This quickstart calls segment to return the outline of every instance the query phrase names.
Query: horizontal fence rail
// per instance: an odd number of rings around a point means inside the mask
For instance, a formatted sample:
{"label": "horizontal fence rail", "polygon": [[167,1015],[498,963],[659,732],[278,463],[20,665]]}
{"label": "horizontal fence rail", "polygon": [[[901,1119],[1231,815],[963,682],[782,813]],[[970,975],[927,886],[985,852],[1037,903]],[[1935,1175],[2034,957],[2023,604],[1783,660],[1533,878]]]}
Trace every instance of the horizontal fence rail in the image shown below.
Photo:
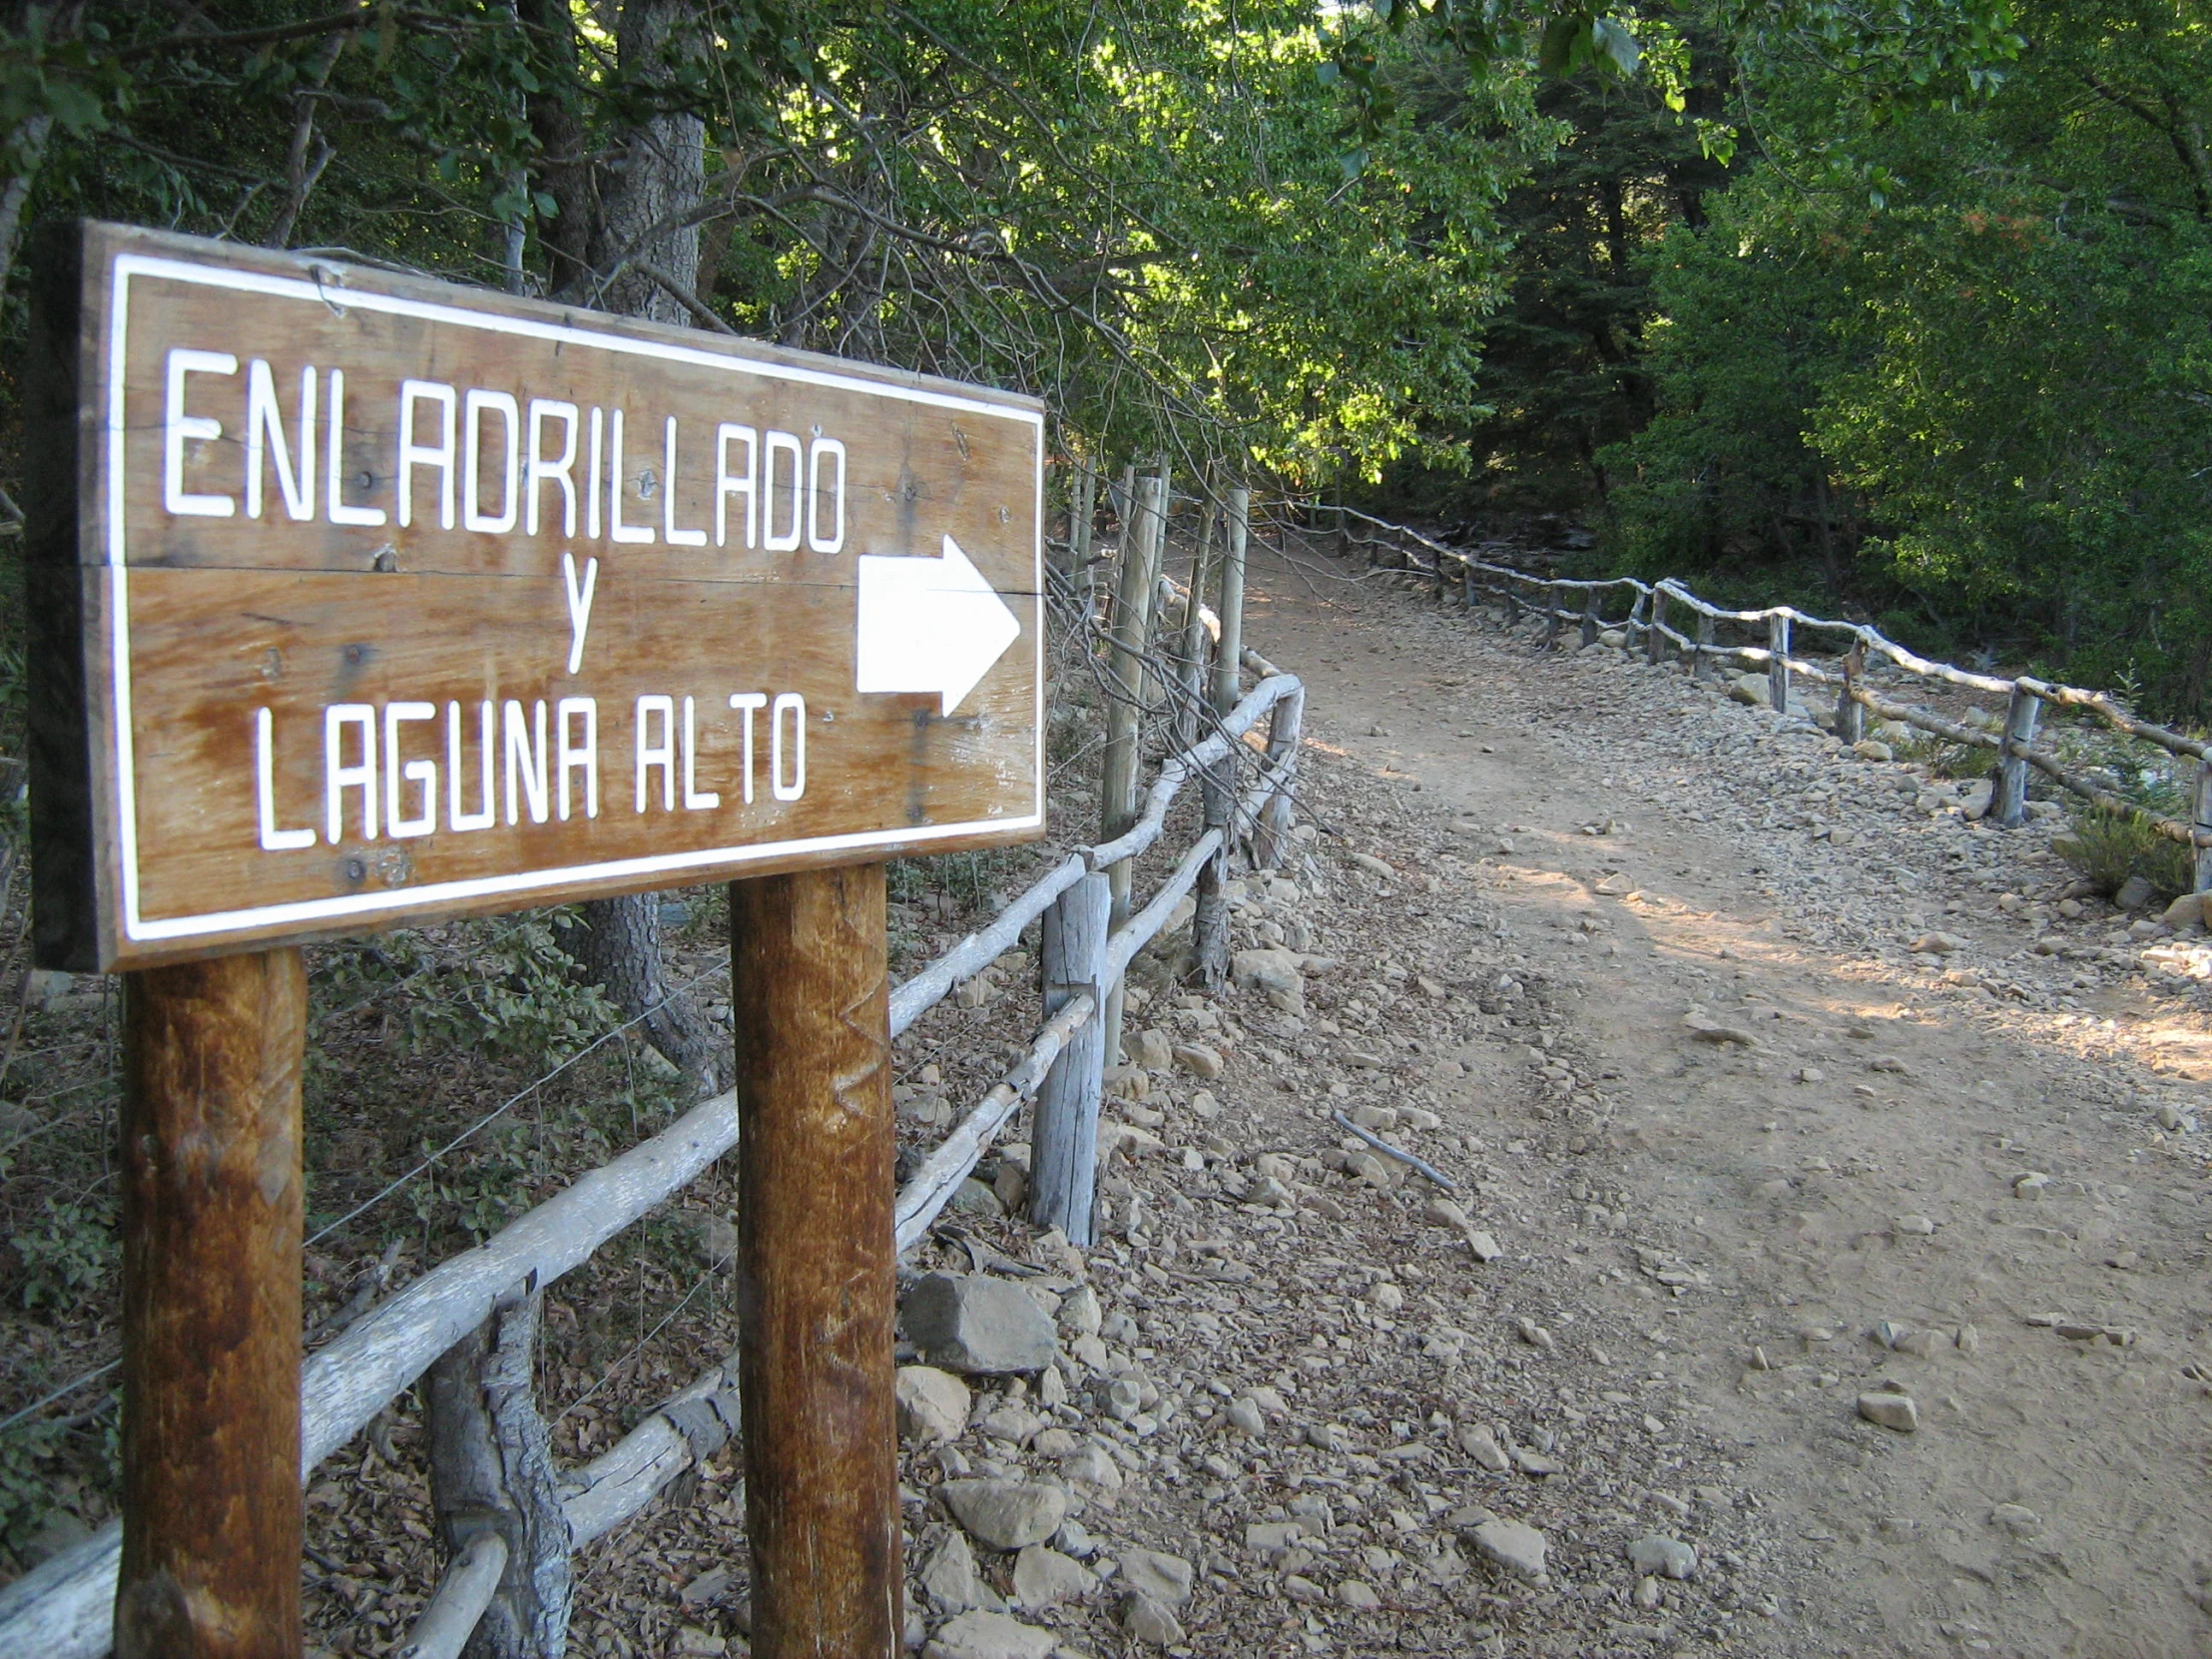
{"label": "horizontal fence rail", "polygon": [[[479,1247],[448,1259],[361,1318],[302,1364],[302,1475],[339,1449],[522,1285],[540,1292],[688,1185],[738,1143],[740,1115],[734,1090],[714,1097],[512,1222]],[[893,1038],[1002,954],[1080,880],[1135,858],[1160,840],[1170,810],[1192,782],[1216,776],[1268,714],[1275,724],[1250,786],[1234,799],[1231,823],[1203,830],[1158,891],[1107,940],[1111,984],[1155,937],[1213,860],[1247,837],[1259,849],[1280,845],[1293,806],[1303,682],[1248,651],[1240,659],[1262,681],[1213,724],[1213,735],[1165,760],[1133,827],[1112,841],[1075,850],[969,936],[890,993],[890,1028]],[[608,1452],[561,1477],[570,1548],[580,1548],[642,1510],[668,1483],[720,1447],[737,1425],[735,1364],[712,1369],[657,1407]],[[111,1651],[121,1525],[114,1522],[0,1590],[0,1654],[59,1659],[100,1659]],[[1101,1012],[1098,999],[1079,993],[1050,1013],[1019,1060],[927,1157],[896,1197],[895,1238],[901,1255],[918,1244],[1009,1119],[1036,1095],[1064,1050]],[[487,1533],[456,1554],[399,1654],[421,1659],[459,1653],[495,1591],[506,1564],[506,1546]]]}
{"label": "horizontal fence rail", "polygon": [[[1543,618],[1547,645],[1568,625],[1577,626],[1586,645],[1606,629],[1618,629],[1655,664],[1674,654],[1689,658],[1694,678],[1705,681],[1713,664],[1731,662],[1768,670],[1770,706],[1786,715],[1794,678],[1838,689],[1831,730],[1847,741],[1860,741],[1863,710],[1959,745],[1994,751],[2000,759],[1989,816],[2006,829],[2025,821],[2025,773],[2030,767],[2101,811],[2133,817],[2158,835],[2195,849],[2197,890],[2212,890],[2212,745],[2139,718],[2107,693],[2024,676],[2004,678],[1926,658],[1891,640],[1870,624],[1818,617],[1786,605],[1746,611],[1713,605],[1674,577],[1648,583],[1635,577],[1576,579],[1538,576],[1479,558],[1400,524],[1347,506],[1317,509],[1373,527],[1366,537],[1340,532],[1341,547],[1388,550],[1405,562],[1397,567],[1428,578],[1438,597],[1453,594],[1470,607],[1481,589],[1503,597],[1510,612]],[[2157,814],[2094,782],[2033,741],[2040,709],[2044,704],[2087,711],[2113,731],[2199,763],[2190,821]],[[1911,677],[2007,699],[2001,732],[1981,731],[1883,696],[1863,681],[1868,656],[1880,657]],[[1792,637],[1805,632],[1837,639],[1841,667],[1829,668],[1792,654]],[[1718,642],[1718,624],[1765,630],[1766,646]],[[1688,636],[1665,620],[1675,605],[1696,619]],[[1620,594],[1630,600],[1625,615],[1609,618],[1606,600]]]}

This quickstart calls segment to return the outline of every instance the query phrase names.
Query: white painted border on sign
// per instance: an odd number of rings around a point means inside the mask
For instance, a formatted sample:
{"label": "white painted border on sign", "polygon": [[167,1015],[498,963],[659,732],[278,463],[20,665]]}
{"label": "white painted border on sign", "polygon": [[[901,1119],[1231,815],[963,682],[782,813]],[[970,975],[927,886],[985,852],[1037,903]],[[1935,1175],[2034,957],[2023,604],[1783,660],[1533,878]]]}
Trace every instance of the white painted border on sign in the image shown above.
{"label": "white painted border on sign", "polygon": [[[1044,646],[1042,618],[1043,418],[1041,411],[924,387],[734,355],[592,329],[255,272],[235,271],[153,256],[123,254],[112,262],[106,438],[108,501],[107,564],[114,587],[110,609],[123,935],[144,942],[345,919],[483,897],[524,893],[567,884],[757,862],[792,855],[912,844],[982,831],[1040,828],[1044,822]],[[1033,809],[1028,815],[669,853],[157,920],[140,915],[123,458],[129,283],[137,276],[410,316],[502,333],[960,410],[1029,424],[1035,433],[1032,626],[1035,654]]]}

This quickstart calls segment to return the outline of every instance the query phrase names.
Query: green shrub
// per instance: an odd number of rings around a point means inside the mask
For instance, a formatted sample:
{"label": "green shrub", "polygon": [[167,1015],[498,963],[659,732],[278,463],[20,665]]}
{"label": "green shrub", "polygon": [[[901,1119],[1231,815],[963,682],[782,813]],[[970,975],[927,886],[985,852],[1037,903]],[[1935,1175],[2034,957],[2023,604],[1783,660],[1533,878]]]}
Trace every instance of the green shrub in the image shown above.
{"label": "green shrub", "polygon": [[2133,875],[2143,875],[2162,896],[2172,897],[2194,887],[2194,861],[2191,849],[2154,831],[2145,816],[2094,810],[2074,816],[2071,835],[2058,837],[2053,846],[2104,894],[2111,895]]}

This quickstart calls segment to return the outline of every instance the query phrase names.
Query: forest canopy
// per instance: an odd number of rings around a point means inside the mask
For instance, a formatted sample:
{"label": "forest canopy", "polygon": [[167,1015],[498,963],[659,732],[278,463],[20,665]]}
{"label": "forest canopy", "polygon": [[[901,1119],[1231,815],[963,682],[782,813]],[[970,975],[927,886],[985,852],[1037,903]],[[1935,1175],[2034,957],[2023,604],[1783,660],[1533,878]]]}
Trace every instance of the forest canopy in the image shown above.
{"label": "forest canopy", "polygon": [[[1606,568],[1690,573],[1753,597],[1820,596],[1933,644],[2012,655],[2200,713],[2212,686],[2203,603],[2207,479],[2208,21],[2200,6],[1713,0],[1632,8],[1450,0],[1130,0],[1094,6],[919,0],[894,5],[449,0],[335,6],[308,0],[11,6],[0,76],[0,248],[12,265],[32,221],[82,213],[294,249],[321,248],[579,303],[638,309],[642,292],[681,320],[1043,394],[1068,455],[1111,463],[1162,452],[1187,470],[1222,461],[1293,492],[1348,488],[1452,514],[1566,507],[1600,527]],[[642,126],[697,150],[696,181],[640,219],[621,143]],[[697,242],[688,281],[655,253],[672,234]],[[9,337],[20,336],[20,281],[9,284]]]}

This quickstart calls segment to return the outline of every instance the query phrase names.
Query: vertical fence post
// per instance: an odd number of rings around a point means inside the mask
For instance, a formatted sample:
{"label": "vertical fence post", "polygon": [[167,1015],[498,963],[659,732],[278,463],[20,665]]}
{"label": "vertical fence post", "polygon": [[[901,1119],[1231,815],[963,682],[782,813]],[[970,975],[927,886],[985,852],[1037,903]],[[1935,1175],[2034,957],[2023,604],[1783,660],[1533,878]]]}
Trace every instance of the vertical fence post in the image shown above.
{"label": "vertical fence post", "polygon": [[1547,649],[1555,647],[1561,628],[1561,611],[1563,607],[1564,591],[1557,583],[1544,585],[1545,602],[1544,606],[1545,624],[1541,645]]}
{"label": "vertical fence post", "polygon": [[2028,763],[2013,752],[2015,747],[2023,749],[2033,745],[2042,700],[2016,682],[2010,694],[2003,731],[1999,765],[1989,814],[2003,829],[2017,828],[2026,821],[2026,792]]}
{"label": "vertical fence post", "polygon": [[504,1544],[504,1563],[498,1588],[482,1615],[467,1651],[472,1659],[526,1659],[561,1651],[566,1641],[572,1596],[570,1530],[563,1510],[547,1427],[536,1407],[532,1388],[543,1293],[520,1283],[503,1296],[489,1319],[434,1363],[425,1380],[424,1392],[432,1493],[440,1536],[450,1558],[458,1559],[486,1532]]}
{"label": "vertical fence post", "polygon": [[1096,494],[1098,475],[1088,461],[1079,461],[1073,488],[1070,531],[1072,570],[1071,575],[1078,594],[1092,602],[1085,607],[1086,613],[1095,608],[1095,576],[1091,565],[1095,531]]}
{"label": "vertical fence post", "polygon": [[1509,578],[1502,585],[1502,593],[1507,615],[1506,624],[1509,628],[1517,624],[1520,619],[1524,606],[1514,579]]}
{"label": "vertical fence post", "polygon": [[1587,590],[1584,607],[1580,620],[1580,643],[1584,649],[1596,644],[1601,632],[1602,590],[1594,586]]}
{"label": "vertical fence post", "polygon": [[1716,641],[1715,618],[1701,610],[1697,615],[1695,634],[1696,644],[1692,653],[1692,679],[1698,683],[1705,683],[1711,680],[1711,648]]}
{"label": "vertical fence post", "polygon": [[[1205,826],[1222,830],[1222,843],[1200,872],[1195,889],[1193,948],[1198,979],[1209,992],[1219,992],[1228,971],[1228,919],[1225,892],[1238,827],[1232,822],[1237,801],[1235,752],[1208,769],[1203,785]],[[1249,491],[1239,488],[1230,493],[1221,569],[1221,636],[1210,700],[1215,715],[1226,716],[1239,702],[1241,644],[1249,516]]]}
{"label": "vertical fence post", "polygon": [[1292,825],[1305,692],[1302,685],[1286,694],[1273,708],[1267,757],[1268,765],[1281,768],[1274,788],[1263,804],[1254,835],[1254,867],[1280,868]]}
{"label": "vertical fence post", "polygon": [[298,950],[282,948],[131,973],[125,983],[125,1082],[119,1141],[122,1212],[122,1547],[113,1625],[118,1659],[295,1659],[302,1641],[299,1584],[303,1516],[300,1471],[302,1205],[300,1089],[306,1019],[306,979]]}
{"label": "vertical fence post", "polygon": [[897,1654],[901,1635],[901,1545],[894,1412],[894,1129],[890,1094],[885,869],[872,862],[731,882],[732,1002],[741,1131],[738,1161],[740,1371],[746,1477],[746,1527],[752,1550],[752,1652],[761,1659]]}
{"label": "vertical fence post", "polygon": [[1843,685],[1839,695],[1834,722],[1834,732],[1845,746],[1855,745],[1863,740],[1865,708],[1858,698],[1859,680],[1864,671],[1865,651],[1864,641],[1856,641],[1842,659]]}
{"label": "vertical fence post", "polygon": [[2202,761],[2200,765],[2195,788],[2192,817],[2194,830],[2200,838],[2194,848],[2194,887],[2199,893],[2212,891],[2212,843],[2201,837],[2212,836],[2212,761]]}
{"label": "vertical fence post", "polygon": [[1649,594],[1645,648],[1646,662],[1654,666],[1662,665],[1666,660],[1668,643],[1664,630],[1666,622],[1667,596],[1663,590],[1654,586]]}
{"label": "vertical fence post", "polygon": [[[1101,782],[1101,839],[1110,840],[1126,832],[1134,819],[1141,713],[1138,701],[1142,690],[1141,654],[1148,629],[1152,587],[1147,545],[1159,517],[1151,509],[1161,480],[1146,479],[1141,488],[1142,502],[1133,515],[1133,533],[1125,535],[1114,615],[1108,637],[1107,673],[1110,691]],[[1119,1064],[1123,1002],[1122,987],[1117,980],[1101,1013],[1107,1065]],[[1126,859],[1108,871],[1113,893],[1113,924],[1118,926],[1127,916],[1131,874]]]}
{"label": "vertical fence post", "polygon": [[1043,1007],[1048,1020],[1078,994],[1090,994],[1098,1012],[1071,1037],[1054,1061],[1038,1093],[1033,1116],[1029,1215],[1038,1228],[1059,1227],[1072,1243],[1085,1248],[1097,1242],[1094,1211],[1097,1134],[1103,1071],[1107,1056],[1104,1014],[1112,896],[1107,876],[1093,872],[1058,897],[1043,918],[1041,956]]}
{"label": "vertical fence post", "polygon": [[1791,682],[1788,658],[1791,646],[1791,622],[1788,613],[1778,610],[1768,617],[1768,645],[1770,656],[1769,679],[1769,701],[1776,714],[1786,716],[1789,709]]}
{"label": "vertical fence post", "polygon": [[1199,710],[1209,691],[1205,646],[1207,637],[1202,618],[1208,591],[1213,583],[1214,553],[1222,516],[1217,490],[1208,484],[1199,540],[1193,558],[1183,617],[1182,637],[1176,662],[1180,691],[1175,712],[1172,748],[1179,751],[1198,741],[1206,729]]}

